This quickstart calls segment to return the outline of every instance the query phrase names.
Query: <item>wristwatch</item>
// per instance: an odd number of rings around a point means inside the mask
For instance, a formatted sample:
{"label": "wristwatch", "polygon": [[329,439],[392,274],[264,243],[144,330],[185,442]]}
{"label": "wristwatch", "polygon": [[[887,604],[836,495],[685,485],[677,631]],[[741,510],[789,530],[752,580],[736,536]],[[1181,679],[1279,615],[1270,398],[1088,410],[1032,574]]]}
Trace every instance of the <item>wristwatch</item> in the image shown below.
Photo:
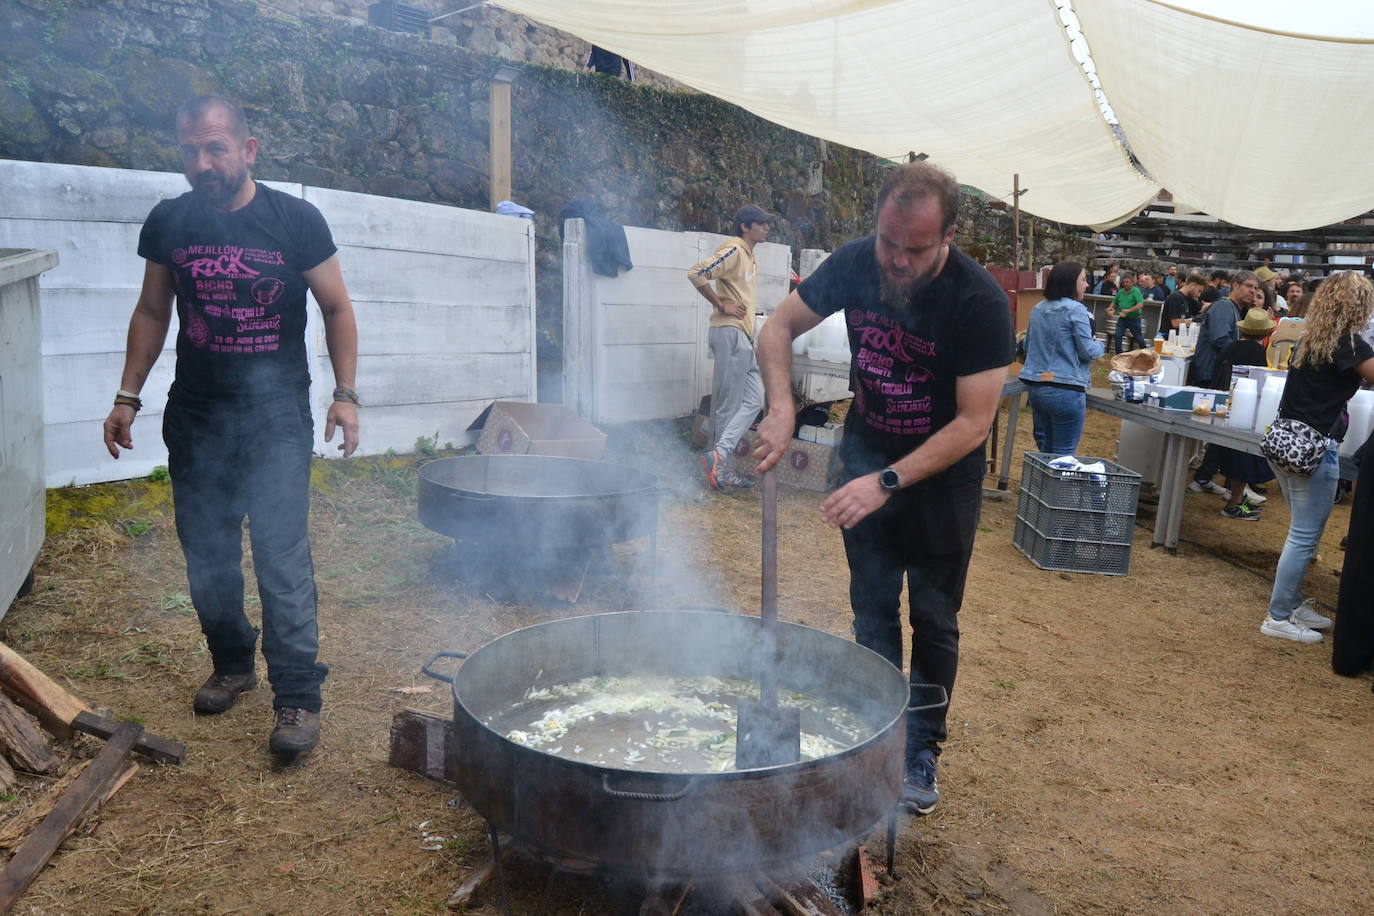
{"label": "wristwatch", "polygon": [[886,491],[895,491],[901,488],[901,478],[897,471],[890,467],[881,471],[879,475],[879,483]]}

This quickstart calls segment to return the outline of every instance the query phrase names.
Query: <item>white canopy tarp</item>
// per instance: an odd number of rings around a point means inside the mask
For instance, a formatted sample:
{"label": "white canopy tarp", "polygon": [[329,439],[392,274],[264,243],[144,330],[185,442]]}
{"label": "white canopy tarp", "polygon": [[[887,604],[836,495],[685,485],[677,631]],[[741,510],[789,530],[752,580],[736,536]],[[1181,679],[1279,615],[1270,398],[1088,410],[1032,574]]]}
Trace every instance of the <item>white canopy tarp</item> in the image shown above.
{"label": "white canopy tarp", "polygon": [[1292,36],[1212,19],[1153,0],[1077,0],[1075,6],[1102,85],[1145,176],[1115,138],[1077,61],[1053,0],[498,0],[499,5],[584,39],[787,127],[896,160],[917,151],[995,197],[1010,200],[1013,174],[1020,174],[1023,208],[1042,217],[1077,224],[1110,224],[1141,209],[1163,186],[1228,222],[1266,229],[1297,229],[1336,222],[1374,207],[1374,170],[1357,168],[1374,128],[1368,88],[1374,78],[1374,41]]}

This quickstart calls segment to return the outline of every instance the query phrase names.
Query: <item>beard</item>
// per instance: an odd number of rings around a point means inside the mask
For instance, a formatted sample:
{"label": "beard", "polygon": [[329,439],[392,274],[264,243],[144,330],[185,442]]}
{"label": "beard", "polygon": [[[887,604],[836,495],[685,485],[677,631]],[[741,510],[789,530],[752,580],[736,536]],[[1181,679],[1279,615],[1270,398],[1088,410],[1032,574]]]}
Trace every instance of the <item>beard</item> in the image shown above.
{"label": "beard", "polygon": [[900,279],[892,276],[880,266],[880,278],[879,299],[882,304],[894,310],[903,310],[911,308],[915,301],[931,284],[936,276],[938,265],[932,265],[929,269],[920,274]]}
{"label": "beard", "polygon": [[247,168],[241,168],[234,173],[224,174],[209,170],[198,175],[192,185],[193,191],[209,201],[217,203],[233,199],[247,180]]}

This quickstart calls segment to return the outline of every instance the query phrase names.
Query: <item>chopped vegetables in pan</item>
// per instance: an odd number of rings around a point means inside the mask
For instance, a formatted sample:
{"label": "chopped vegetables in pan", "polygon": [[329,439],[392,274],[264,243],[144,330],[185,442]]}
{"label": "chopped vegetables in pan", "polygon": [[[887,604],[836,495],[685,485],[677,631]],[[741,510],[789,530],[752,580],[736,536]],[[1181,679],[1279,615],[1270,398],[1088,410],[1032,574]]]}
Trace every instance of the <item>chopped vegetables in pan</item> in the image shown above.
{"label": "chopped vegetables in pan", "polygon": [[[757,683],[714,677],[680,678],[645,676],[617,677],[601,676],[529,690],[521,703],[484,723],[517,744],[579,761],[614,768],[667,772],[722,772],[735,769],[736,703],[741,698],[758,698]],[[780,693],[779,704],[798,708],[802,714],[801,755],[806,760],[833,755],[870,737],[873,733],[851,711],[819,701],[815,697],[783,689]]]}

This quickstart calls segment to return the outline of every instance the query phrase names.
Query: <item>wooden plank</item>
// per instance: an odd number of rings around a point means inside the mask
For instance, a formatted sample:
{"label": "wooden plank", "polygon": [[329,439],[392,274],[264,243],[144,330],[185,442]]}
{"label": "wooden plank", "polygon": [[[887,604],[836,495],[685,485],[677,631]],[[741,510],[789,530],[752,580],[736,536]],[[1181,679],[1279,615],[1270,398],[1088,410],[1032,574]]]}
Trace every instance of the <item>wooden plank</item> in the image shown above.
{"label": "wooden plank", "polygon": [[[144,732],[132,748],[134,752],[157,762],[180,765],[185,759],[186,748],[183,744]],[[73,730],[107,740],[112,737],[120,723],[103,716],[88,712],[81,712],[71,722]]]}
{"label": "wooden plank", "polygon": [[[71,784],[92,761],[86,760],[75,764],[30,805],[6,821],[0,829],[0,849],[10,850],[20,845],[28,835],[52,810]],[[101,805],[138,771],[138,765],[131,763],[120,777],[100,798]]]}
{"label": "wooden plank", "polygon": [[413,708],[405,708],[394,714],[390,730],[390,742],[389,765],[433,779],[454,782],[454,755],[450,753],[452,742],[452,722],[449,717]]}
{"label": "wooden plank", "polygon": [[125,453],[118,461],[111,459],[103,444],[101,425],[104,417],[47,425],[44,430],[45,487],[60,487],[147,476],[155,466],[168,464],[167,452],[161,436],[161,410],[151,411],[146,407],[140,413],[133,429],[135,451]]}
{"label": "wooden plank", "polygon": [[16,785],[17,778],[13,769],[7,761],[0,757],[0,791],[7,792]]}
{"label": "wooden plank", "polygon": [[[45,426],[70,422],[94,420],[102,424],[109,411],[121,376],[125,355],[122,350],[43,356],[42,365],[44,418]],[[154,365],[141,394],[150,408],[161,409],[174,376],[175,359],[168,355]],[[149,410],[139,412],[138,420],[144,420]],[[96,440],[101,441],[101,434],[97,430]]]}
{"label": "wooden plank", "polygon": [[135,223],[95,222],[43,219],[0,219],[0,247],[37,248],[57,250],[60,264],[40,278],[41,289],[58,288],[135,289],[141,286],[145,262],[136,254],[140,226]]}
{"label": "wooden plank", "polygon": [[527,268],[523,262],[508,262],[402,250],[340,246],[339,254],[342,274],[350,295],[365,300],[433,301],[437,292],[461,289],[464,299],[494,304],[521,304],[529,301]]}
{"label": "wooden plank", "polygon": [[364,399],[364,408],[407,404],[461,401],[525,390],[528,384],[528,368],[535,355],[527,353],[493,354],[470,354],[458,357],[442,354],[417,354],[406,356],[375,356],[359,363],[356,389]]}
{"label": "wooden plank", "polygon": [[59,737],[67,737],[71,735],[70,723],[79,713],[91,711],[88,705],[59,685],[4,643],[0,643],[0,686],[22,706],[38,717],[45,727]]}
{"label": "wooden plank", "polygon": [[488,261],[505,261],[523,263],[527,258],[527,237],[532,231],[532,222],[478,210],[308,186],[304,192],[305,199],[316,205],[326,218],[337,245],[373,249],[381,248],[459,256]]}
{"label": "wooden plank", "polygon": [[53,752],[50,736],[40,728],[35,718],[22,710],[6,697],[0,694],[0,749],[12,764],[22,771],[40,774],[54,773],[60,766],[60,761]]}
{"label": "wooden plank", "polygon": [[498,202],[510,199],[512,182],[511,123],[511,103],[512,87],[510,81],[494,80],[489,84],[489,207],[494,210]]}
{"label": "wooden plank", "polygon": [[0,913],[6,912],[31,884],[58,848],[125,773],[127,756],[143,730],[140,726],[122,722],[112,737],[63,794],[51,812],[23,843],[0,875]]}
{"label": "wooden plank", "polygon": [[41,219],[53,221],[105,221],[141,224],[155,205],[163,199],[179,196],[189,188],[183,175],[174,173],[7,160],[0,160],[0,187],[4,187],[5,217]]}
{"label": "wooden plank", "polygon": [[471,304],[401,301],[370,301],[353,298],[359,333],[359,356],[427,354],[438,350],[451,355],[479,353],[515,353],[529,351],[530,310],[519,303]]}
{"label": "wooden plank", "polygon": [[482,860],[466,874],[462,881],[446,903],[446,907],[450,910],[457,911],[465,909],[472,905],[478,893],[489,883],[496,873],[496,859],[489,850]]}

